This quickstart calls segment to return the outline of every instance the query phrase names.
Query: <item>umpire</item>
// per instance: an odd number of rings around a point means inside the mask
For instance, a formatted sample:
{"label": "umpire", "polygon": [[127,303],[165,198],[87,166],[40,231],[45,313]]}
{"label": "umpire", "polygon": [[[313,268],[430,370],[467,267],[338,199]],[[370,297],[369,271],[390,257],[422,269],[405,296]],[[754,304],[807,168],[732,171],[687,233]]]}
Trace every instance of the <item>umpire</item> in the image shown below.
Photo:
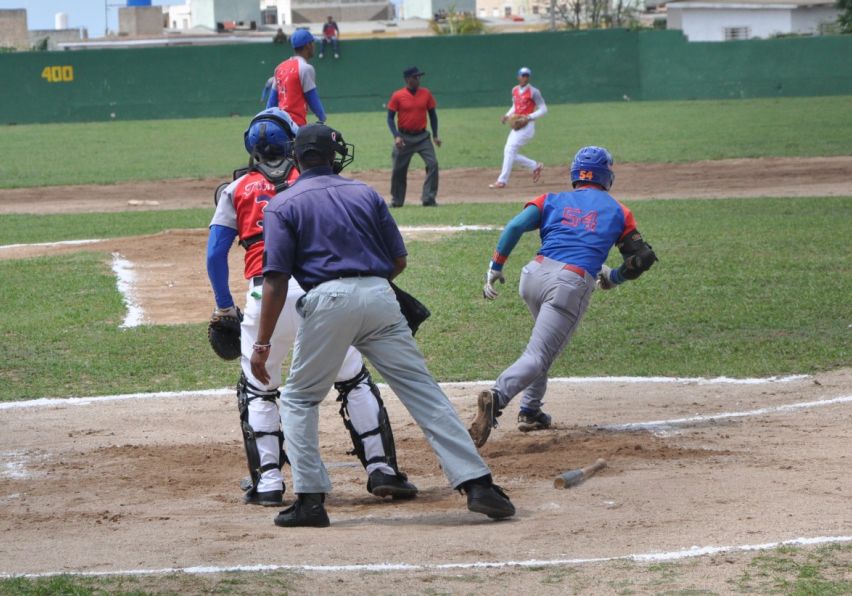
{"label": "umpire", "polygon": [[[438,164],[432,140],[439,148],[442,144],[438,134],[438,122],[435,99],[428,89],[420,86],[420,77],[425,74],[416,67],[410,67],[403,72],[406,86],[394,92],[388,103],[387,123],[394,140],[394,147],[392,153],[391,207],[400,207],[404,204],[407,186],[407,173],[412,156],[417,152],[426,164],[426,174],[421,197],[422,206],[436,206],[439,176]],[[432,136],[426,131],[426,118],[428,112]],[[398,128],[395,122],[395,117],[398,121]]]}
{"label": "umpire", "polygon": [[451,404],[428,371],[388,281],[406,268],[406,250],[400,233],[383,199],[368,185],[336,175],[352,159],[340,133],[322,124],[301,127],[295,139],[295,153],[302,173],[299,179],[270,203],[264,214],[264,281],[259,332],[251,360],[252,371],[262,383],[269,377],[265,366],[269,342],[286,298],[291,274],[307,292],[295,306],[304,318],[296,339],[291,368],[281,399],[283,427],[297,501],[275,518],[275,524],[284,527],[308,526],[325,527],[330,524],[324,505],[325,495],[331,488],[328,472],[321,461],[318,437],[319,405],[330,389],[350,344],[360,350],[381,373],[425,434],[451,484],[467,494],[467,508],[495,519],[514,516],[515,507],[496,484]]}

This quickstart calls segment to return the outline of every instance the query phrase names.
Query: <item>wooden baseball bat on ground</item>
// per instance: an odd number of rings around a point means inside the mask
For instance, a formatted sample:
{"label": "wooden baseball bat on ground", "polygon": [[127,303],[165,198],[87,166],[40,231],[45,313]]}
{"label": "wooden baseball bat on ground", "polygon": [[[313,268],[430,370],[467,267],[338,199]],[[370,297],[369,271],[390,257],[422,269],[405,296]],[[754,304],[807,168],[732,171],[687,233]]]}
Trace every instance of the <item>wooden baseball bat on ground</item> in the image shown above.
{"label": "wooden baseball bat on ground", "polygon": [[606,461],[603,459],[597,459],[596,462],[588,466],[564,472],[554,479],[554,488],[566,489],[578,485],[606,466]]}

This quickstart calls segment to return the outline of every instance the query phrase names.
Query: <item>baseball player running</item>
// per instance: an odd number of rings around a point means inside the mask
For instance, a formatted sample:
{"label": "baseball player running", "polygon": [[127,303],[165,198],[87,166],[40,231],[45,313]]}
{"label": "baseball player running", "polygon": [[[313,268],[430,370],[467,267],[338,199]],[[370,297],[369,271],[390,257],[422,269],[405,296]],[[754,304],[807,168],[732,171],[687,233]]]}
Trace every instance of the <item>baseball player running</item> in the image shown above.
{"label": "baseball player running", "polygon": [[528,83],[532,72],[528,67],[521,67],[517,74],[519,84],[512,89],[512,106],[509,110],[501,119],[501,123],[511,122],[511,128],[504,149],[504,156],[502,170],[496,182],[491,184],[489,188],[500,189],[506,188],[515,162],[532,171],[533,182],[539,181],[544,164],[535,161],[519,153],[520,148],[532,140],[535,134],[535,121],[547,113],[547,107],[539,90]]}
{"label": "baseball player running", "polygon": [[271,92],[267,101],[267,108],[277,107],[286,112],[298,126],[306,125],[308,106],[321,123],[326,120],[326,115],[317,91],[315,68],[307,62],[315,55],[314,36],[308,30],[300,29],[292,34],[290,41],[295,55],[279,64],[274,71],[275,85]]}
{"label": "baseball player running", "polygon": [[[541,410],[549,369],[570,340],[586,309],[597,280],[597,288],[608,290],[628,280],[634,280],[653,265],[657,257],[638,231],[631,211],[608,194],[614,179],[611,154],[604,148],[591,146],[580,149],[571,165],[571,180],[574,191],[544,194],[526,204],[522,212],[510,221],[501,235],[487,272],[483,295],[491,301],[497,297],[495,282],[505,283],[503,266],[523,233],[539,229],[541,245],[536,257],[522,268],[519,291],[535,321],[531,337],[522,355],[498,377],[493,387],[478,395],[478,412],[468,431],[478,447],[484,445],[501,412],[519,392],[524,391],[518,421],[518,429],[525,432],[550,428],[552,418]],[[619,268],[611,269],[604,265],[610,250],[615,244],[625,259]]]}
{"label": "baseball player running", "polygon": [[[287,114],[275,107],[259,113],[252,121],[245,135],[245,146],[251,157],[246,173],[238,177],[221,192],[211,224],[207,252],[207,269],[217,302],[213,317],[238,315],[228,285],[228,253],[235,237],[239,236],[241,245],[245,250],[245,277],[249,282],[244,316],[241,326],[241,375],[236,389],[252,485],[243,496],[246,503],[267,506],[281,506],[284,487],[281,469],[285,459],[277,398],[282,380],[281,365],[293,345],[301,319],[294,306],[305,292],[294,282],[289,287],[288,304],[274,330],[269,351],[269,379],[262,383],[251,372],[250,359],[258,330],[263,284],[262,270],[264,209],[275,194],[288,187],[299,175],[292,157],[293,139],[297,128]],[[378,390],[364,364],[360,352],[350,347],[336,376],[335,387],[339,393],[340,413],[353,441],[354,451],[369,474],[367,490],[379,497],[410,498],[416,495],[417,489],[397,467],[394,442],[389,420]]]}

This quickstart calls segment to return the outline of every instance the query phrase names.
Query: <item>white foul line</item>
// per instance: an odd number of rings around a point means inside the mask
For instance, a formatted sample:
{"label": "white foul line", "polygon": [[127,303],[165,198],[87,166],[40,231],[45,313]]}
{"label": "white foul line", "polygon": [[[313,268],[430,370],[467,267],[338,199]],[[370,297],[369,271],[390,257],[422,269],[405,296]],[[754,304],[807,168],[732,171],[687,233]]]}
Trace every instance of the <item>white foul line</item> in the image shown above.
{"label": "white foul line", "polygon": [[119,328],[130,328],[138,326],[142,324],[144,315],[144,311],[136,300],[133,290],[133,285],[136,279],[136,275],[131,262],[121,256],[118,252],[112,253],[112,269],[116,276],[116,283],[117,289],[123,300],[127,309],[127,313],[123,322]]}
{"label": "white foul line", "polygon": [[852,402],[852,394],[828,399],[782,405],[737,412],[730,412],[708,415],[698,415],[684,418],[631,423],[600,425],[596,428],[617,431],[646,430],[663,429],[669,427],[711,422],[727,419],[756,416],[779,412],[785,412],[832,405],[842,403]]}
{"label": "white foul line", "polygon": [[70,240],[50,242],[0,245],[0,250],[20,248],[41,247],[66,246],[83,245],[103,242],[103,239],[83,239],[81,240]]}
{"label": "white foul line", "polygon": [[550,566],[581,565],[619,561],[630,561],[640,563],[672,561],[723,553],[764,551],[784,546],[806,546],[852,542],[852,536],[826,536],[822,537],[798,538],[776,542],[746,545],[693,547],[676,551],[633,554],[608,557],[511,561],[429,564],[391,563],[377,563],[342,565],[276,564],[177,567],[156,569],[137,569],[114,571],[66,571],[20,574],[0,572],[0,578],[40,578],[64,575],[88,577],[162,575],[180,573],[194,575],[236,572],[300,571],[317,572],[366,572],[435,571],[498,568],[521,568]]}
{"label": "white foul line", "polygon": [[[61,398],[42,398],[27,400],[0,402],[0,410],[75,405],[85,406],[105,402],[114,401],[193,397],[218,397],[232,395],[235,391],[233,387],[215,389],[151,392],[82,397],[76,396]],[[703,384],[755,384],[786,383],[809,378],[809,375],[791,375],[782,377],[750,378],[737,379],[725,377],[719,377],[710,379],[701,377],[560,377],[549,379],[550,384],[623,383],[660,383]],[[475,380],[473,381],[449,382],[438,383],[442,387],[490,386],[496,381],[490,380]],[[379,383],[379,388],[389,389],[388,384]]]}

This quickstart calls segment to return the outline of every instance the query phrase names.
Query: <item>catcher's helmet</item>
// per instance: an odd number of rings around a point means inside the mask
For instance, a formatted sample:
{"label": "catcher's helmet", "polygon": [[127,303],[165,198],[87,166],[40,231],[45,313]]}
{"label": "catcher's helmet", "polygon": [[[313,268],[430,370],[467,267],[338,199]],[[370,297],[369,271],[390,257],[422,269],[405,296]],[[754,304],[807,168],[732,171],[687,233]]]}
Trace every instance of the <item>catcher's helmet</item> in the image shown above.
{"label": "catcher's helmet", "polygon": [[252,120],[244,134],[244,142],[247,152],[257,159],[264,160],[282,159],[293,154],[293,143],[298,127],[286,112],[278,108],[269,108],[257,114]]}
{"label": "catcher's helmet", "polygon": [[613,159],[611,155],[605,148],[594,146],[587,146],[580,149],[576,154],[571,165],[571,181],[573,187],[585,183],[592,183],[600,185],[606,190],[610,189],[614,181],[615,175],[612,169]]}

